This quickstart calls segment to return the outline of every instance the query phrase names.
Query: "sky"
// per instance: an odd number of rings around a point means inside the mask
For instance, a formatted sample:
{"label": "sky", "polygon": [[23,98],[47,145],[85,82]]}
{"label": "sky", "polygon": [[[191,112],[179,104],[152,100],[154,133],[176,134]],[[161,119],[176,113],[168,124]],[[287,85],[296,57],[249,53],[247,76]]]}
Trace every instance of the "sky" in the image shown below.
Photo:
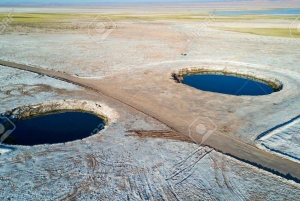
{"label": "sky", "polygon": [[[195,3],[200,2],[198,3],[205,2],[226,2],[235,1],[233,0],[63,0],[65,1],[59,0],[0,0],[0,5],[85,5],[100,4],[98,5],[105,4],[121,4],[142,3]],[[244,0],[238,0],[241,1],[246,1]]]}
{"label": "sky", "polygon": [[176,3],[174,4],[183,3],[183,4],[190,3],[216,3],[214,2],[223,3],[229,3],[227,2],[234,3],[247,3],[247,2],[256,4],[257,3],[262,3],[262,2],[271,4],[278,3],[285,3],[296,2],[296,6],[298,4],[300,0],[0,0],[0,6],[11,5],[15,6],[30,5],[38,5],[36,6],[43,5],[93,5],[126,4],[153,4],[157,3],[162,4],[166,3],[169,4]]}

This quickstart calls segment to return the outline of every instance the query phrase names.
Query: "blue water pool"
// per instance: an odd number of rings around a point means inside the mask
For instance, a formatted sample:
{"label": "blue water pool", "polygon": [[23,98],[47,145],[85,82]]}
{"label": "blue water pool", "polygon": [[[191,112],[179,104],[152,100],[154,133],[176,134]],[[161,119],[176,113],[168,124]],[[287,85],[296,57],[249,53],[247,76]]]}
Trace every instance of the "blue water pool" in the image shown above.
{"label": "blue water pool", "polygon": [[233,15],[299,15],[300,13],[300,9],[298,8],[294,9],[279,9],[261,10],[251,10],[233,11],[217,11],[213,13],[216,15],[224,15],[228,16]]}
{"label": "blue water pool", "polygon": [[105,122],[104,120],[93,114],[80,112],[60,112],[62,113],[49,114],[19,121],[15,124],[16,128],[8,138],[3,142],[7,144],[26,145],[51,144],[67,142],[85,138],[91,135],[104,128]]}
{"label": "blue water pool", "polygon": [[189,75],[184,77],[183,82],[185,84],[201,90],[220,93],[240,96],[241,95],[248,95],[252,96],[265,95],[273,93],[274,89],[270,86],[266,84],[252,80],[234,76],[225,75],[205,74],[199,75]]}

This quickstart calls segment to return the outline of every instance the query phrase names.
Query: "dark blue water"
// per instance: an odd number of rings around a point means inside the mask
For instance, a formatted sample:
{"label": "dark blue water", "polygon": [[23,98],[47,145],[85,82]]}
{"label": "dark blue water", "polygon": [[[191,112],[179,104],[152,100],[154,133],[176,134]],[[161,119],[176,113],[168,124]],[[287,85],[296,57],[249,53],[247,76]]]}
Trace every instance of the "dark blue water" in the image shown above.
{"label": "dark blue water", "polygon": [[221,75],[190,75],[184,77],[183,83],[187,85],[191,86],[204,91],[208,91],[220,93],[240,96],[241,95],[249,95],[253,96],[264,95],[270,94],[274,92],[273,88],[266,84],[243,78],[233,76]]}
{"label": "dark blue water", "polygon": [[103,129],[105,124],[104,120],[92,114],[80,112],[65,112],[61,113],[51,114],[36,117],[20,121],[15,124],[16,128],[6,141],[3,142],[8,144],[27,145],[50,144],[58,143],[62,143],[76,140],[85,138],[93,134],[96,134],[97,129],[99,130]]}
{"label": "dark blue water", "polygon": [[216,15],[299,15],[300,13],[300,9],[275,9],[273,10],[253,10],[235,11],[217,11],[213,13]]}

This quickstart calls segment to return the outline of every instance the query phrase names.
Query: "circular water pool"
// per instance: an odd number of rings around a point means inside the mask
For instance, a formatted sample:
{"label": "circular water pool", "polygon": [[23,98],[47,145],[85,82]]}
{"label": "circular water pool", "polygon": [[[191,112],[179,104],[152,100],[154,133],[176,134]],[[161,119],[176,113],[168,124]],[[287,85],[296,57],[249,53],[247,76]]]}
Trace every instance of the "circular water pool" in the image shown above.
{"label": "circular water pool", "polygon": [[18,145],[31,145],[48,144],[63,143],[85,138],[97,133],[104,128],[105,124],[104,120],[93,114],[81,112],[71,112],[63,112],[39,116],[28,119],[22,120],[15,123],[15,128],[11,134],[7,137],[3,143],[7,144]]}
{"label": "circular water pool", "polygon": [[244,95],[253,96],[266,95],[275,92],[273,88],[267,84],[261,82],[239,77],[228,75],[206,74],[200,74],[196,75],[190,75],[184,76],[183,81],[184,84],[188,85],[201,90],[219,93],[234,95],[239,96]]}

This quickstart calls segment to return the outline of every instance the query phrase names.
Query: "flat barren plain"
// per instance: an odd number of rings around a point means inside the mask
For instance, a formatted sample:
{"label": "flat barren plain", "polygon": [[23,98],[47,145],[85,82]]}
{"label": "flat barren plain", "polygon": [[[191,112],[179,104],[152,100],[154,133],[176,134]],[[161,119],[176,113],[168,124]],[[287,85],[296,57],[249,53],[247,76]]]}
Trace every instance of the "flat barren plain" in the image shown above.
{"label": "flat barren plain", "polygon": [[[6,112],[26,106],[36,105],[28,108],[43,107],[44,103],[67,107],[71,101],[78,101],[77,107],[83,107],[91,102],[98,102],[104,113],[112,117],[105,129],[85,139],[60,144],[27,146],[0,145],[0,197],[5,200],[214,200],[297,200],[300,196],[300,112],[299,108],[300,94],[300,18],[296,15],[218,15],[215,9],[198,7],[135,8],[125,7],[114,8],[107,7],[98,9],[82,8],[13,8],[0,8],[1,19],[7,19],[0,37],[0,112]],[[187,71],[220,71],[226,73],[241,74],[282,84],[282,90],[271,94],[260,96],[238,96],[202,91],[177,82],[173,79],[172,74]],[[199,125],[206,129],[199,132]]]}

